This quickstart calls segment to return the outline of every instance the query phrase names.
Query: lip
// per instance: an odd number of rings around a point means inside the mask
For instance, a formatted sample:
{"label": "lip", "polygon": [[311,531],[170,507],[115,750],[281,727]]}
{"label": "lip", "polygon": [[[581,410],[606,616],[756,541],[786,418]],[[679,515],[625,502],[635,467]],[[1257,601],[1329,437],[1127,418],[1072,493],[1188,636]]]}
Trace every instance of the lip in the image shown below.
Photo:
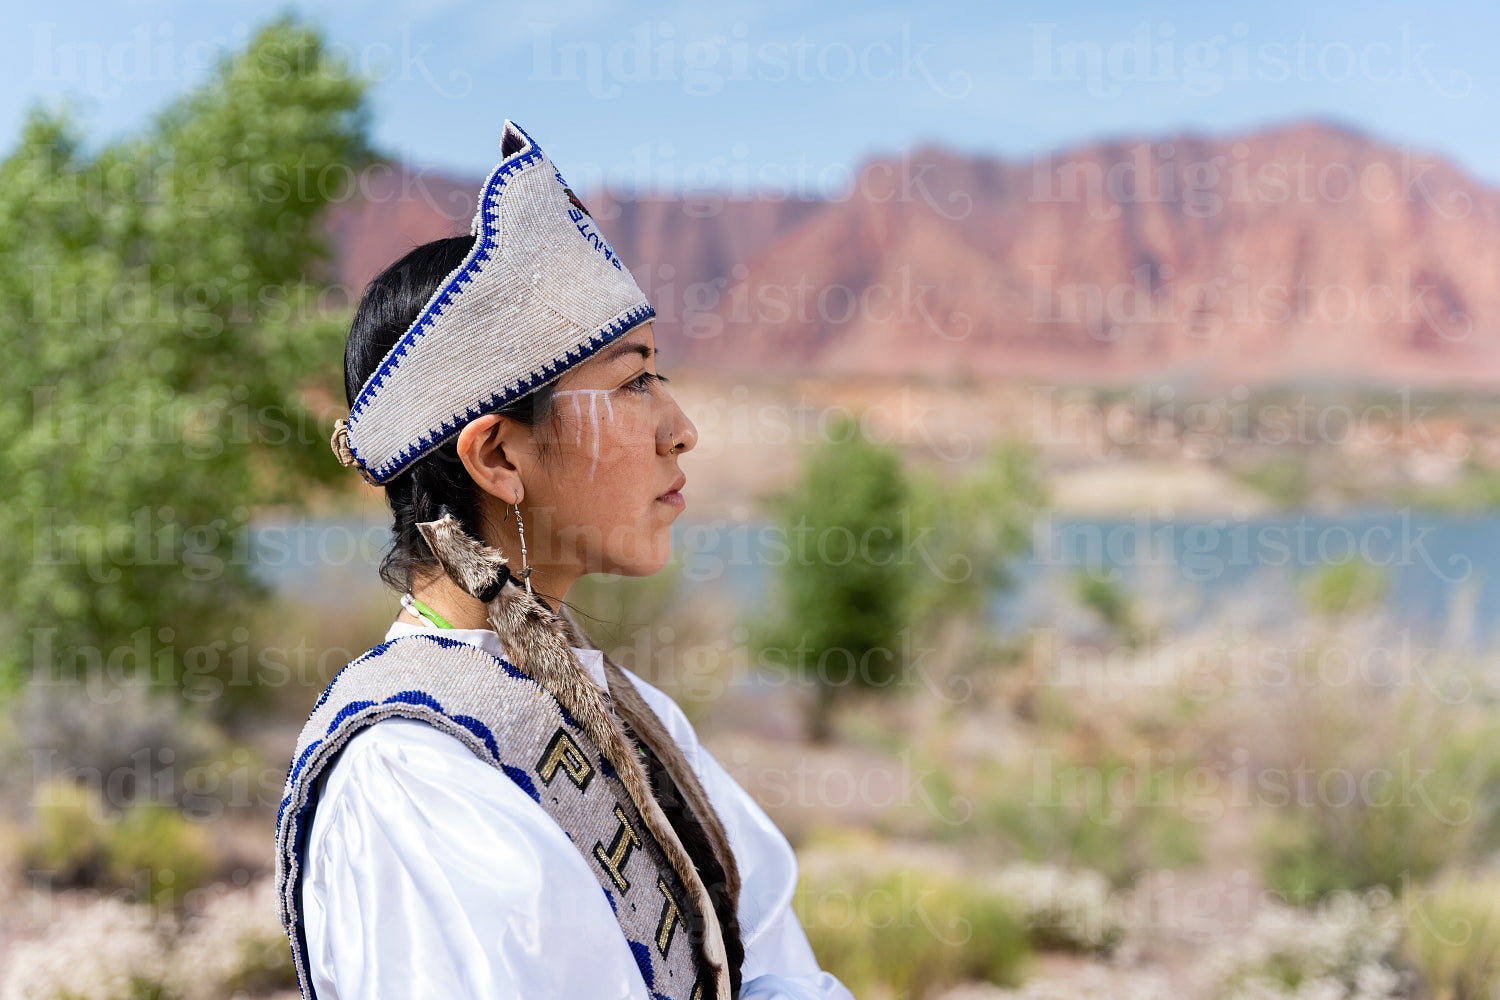
{"label": "lip", "polygon": [[685,509],[685,500],[680,491],[686,484],[686,476],[680,473],[665,493],[658,496],[656,500],[680,510]]}

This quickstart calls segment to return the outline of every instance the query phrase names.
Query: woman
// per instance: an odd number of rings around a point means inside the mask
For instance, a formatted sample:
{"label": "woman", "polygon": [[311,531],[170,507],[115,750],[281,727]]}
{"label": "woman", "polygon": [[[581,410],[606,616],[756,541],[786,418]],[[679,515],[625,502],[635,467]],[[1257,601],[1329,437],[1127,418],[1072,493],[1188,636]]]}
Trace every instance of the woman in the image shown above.
{"label": "woman", "polygon": [[848,991],[818,967],[791,906],[796,864],[785,838],[705,749],[673,700],[597,650],[563,608],[571,584],[587,572],[645,575],[659,571],[669,556],[671,523],[684,507],[678,458],[696,443],[696,430],[661,384],[646,298],[546,156],[526,134],[507,121],[498,165],[481,192],[472,235],[420,246],[375,280],[362,299],[345,354],[351,416],[334,431],[335,454],[386,491],[394,516],[394,543],[381,575],[403,594],[403,610],[381,644],[348,665],[324,692],[297,744],[278,821],[278,871],[283,919],[306,997],[848,997]]}

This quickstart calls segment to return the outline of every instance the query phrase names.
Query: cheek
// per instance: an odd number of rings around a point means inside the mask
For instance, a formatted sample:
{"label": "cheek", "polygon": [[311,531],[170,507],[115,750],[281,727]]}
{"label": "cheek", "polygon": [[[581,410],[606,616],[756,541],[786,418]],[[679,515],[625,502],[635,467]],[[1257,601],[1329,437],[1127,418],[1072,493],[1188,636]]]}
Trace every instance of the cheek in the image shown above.
{"label": "cheek", "polygon": [[614,395],[606,390],[560,390],[554,394],[554,404],[557,408],[556,419],[556,437],[561,447],[576,455],[586,455],[595,461],[610,437],[617,422]]}
{"label": "cheek", "polygon": [[556,393],[559,417],[557,439],[569,467],[578,471],[571,478],[593,483],[640,475],[639,464],[648,461],[654,452],[654,436],[649,409],[638,397],[614,391],[594,390],[567,390]]}

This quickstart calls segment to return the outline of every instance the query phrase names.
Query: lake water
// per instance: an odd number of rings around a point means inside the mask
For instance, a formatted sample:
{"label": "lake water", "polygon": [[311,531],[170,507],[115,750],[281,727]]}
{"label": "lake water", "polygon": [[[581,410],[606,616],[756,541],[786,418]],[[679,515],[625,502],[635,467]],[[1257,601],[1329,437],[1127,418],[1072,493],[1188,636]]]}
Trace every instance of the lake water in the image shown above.
{"label": "lake water", "polygon": [[[1251,628],[1300,613],[1299,582],[1318,568],[1357,559],[1377,568],[1386,581],[1381,607],[1391,624],[1468,646],[1490,642],[1500,623],[1500,514],[1465,515],[1400,508],[1331,513],[1287,512],[1261,517],[1189,517],[1148,510],[1121,517],[1040,516],[1035,524],[1033,553],[1015,565],[1016,587],[993,598],[995,623],[1010,630],[1063,619],[1080,611],[1069,595],[1080,572],[1117,581],[1134,599],[1149,606],[1153,620],[1184,628],[1211,616]],[[312,602],[341,600],[362,589],[379,590],[375,569],[387,539],[387,522],[303,519],[258,525],[253,549],[261,575],[280,589]],[[782,566],[799,559],[847,559],[847,540],[831,539],[820,548],[816,539],[788,534],[761,520],[681,521],[674,526],[674,557],[683,587],[724,586],[748,613],[765,607]],[[962,565],[943,565],[916,530],[906,539],[893,573],[963,573]]]}

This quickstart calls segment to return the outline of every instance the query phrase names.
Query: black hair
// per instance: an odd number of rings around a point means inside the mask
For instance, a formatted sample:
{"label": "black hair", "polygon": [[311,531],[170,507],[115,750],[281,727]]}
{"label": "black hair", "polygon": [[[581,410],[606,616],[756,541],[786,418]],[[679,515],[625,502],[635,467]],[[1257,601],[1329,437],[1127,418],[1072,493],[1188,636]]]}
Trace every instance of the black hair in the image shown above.
{"label": "black hair", "polygon": [[[454,236],[419,245],[386,269],[365,289],[353,320],[345,351],[345,384],[347,400],[351,406],[364,384],[399,339],[409,329],[444,279],[460,266],[473,248],[474,236]],[[416,527],[419,522],[435,520],[448,513],[474,538],[484,538],[480,489],[457,456],[456,436],[422,457],[384,486],[393,517],[393,541],[380,566],[381,579],[398,591],[410,590],[415,574],[437,571],[441,566]],[[528,426],[536,426],[551,414],[552,387],[549,383],[495,411]]]}

